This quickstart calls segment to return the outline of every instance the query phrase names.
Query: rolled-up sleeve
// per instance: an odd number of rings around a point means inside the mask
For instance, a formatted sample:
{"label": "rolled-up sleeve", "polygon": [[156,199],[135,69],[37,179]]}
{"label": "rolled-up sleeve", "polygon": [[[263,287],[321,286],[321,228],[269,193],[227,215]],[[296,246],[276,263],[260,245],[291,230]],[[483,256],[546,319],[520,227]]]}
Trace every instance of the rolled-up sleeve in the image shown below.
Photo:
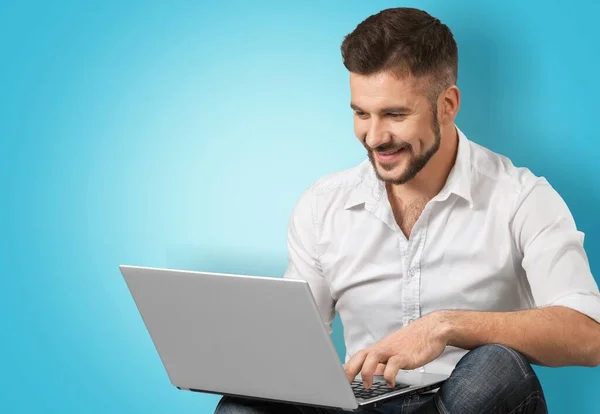
{"label": "rolled-up sleeve", "polygon": [[328,332],[332,333],[332,324],[335,314],[335,304],[330,292],[327,282],[323,275],[321,266],[318,259],[318,249],[316,237],[318,223],[315,219],[315,200],[312,187],[303,193],[293,210],[289,221],[287,237],[288,263],[284,278],[303,280],[307,281],[320,313],[322,319]]}
{"label": "rolled-up sleeve", "polygon": [[536,307],[555,306],[565,306],[586,315],[600,323],[600,296],[598,285],[591,272],[587,256],[583,246],[584,233],[577,230],[572,214],[562,198],[544,178],[537,178],[525,186],[518,198],[512,222],[512,230],[522,255],[522,266],[526,273]]}

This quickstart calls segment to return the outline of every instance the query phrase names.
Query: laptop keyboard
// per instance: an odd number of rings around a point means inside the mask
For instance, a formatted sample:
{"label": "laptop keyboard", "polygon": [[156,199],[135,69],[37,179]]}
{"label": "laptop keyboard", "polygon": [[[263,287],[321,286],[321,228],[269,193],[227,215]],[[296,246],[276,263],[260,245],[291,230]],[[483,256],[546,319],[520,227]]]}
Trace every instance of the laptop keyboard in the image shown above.
{"label": "laptop keyboard", "polygon": [[364,399],[368,399],[380,396],[389,393],[402,389],[410,387],[406,384],[396,383],[394,388],[389,388],[385,382],[373,382],[371,388],[365,390],[362,380],[354,380],[351,384],[352,389],[354,394],[356,398]]}

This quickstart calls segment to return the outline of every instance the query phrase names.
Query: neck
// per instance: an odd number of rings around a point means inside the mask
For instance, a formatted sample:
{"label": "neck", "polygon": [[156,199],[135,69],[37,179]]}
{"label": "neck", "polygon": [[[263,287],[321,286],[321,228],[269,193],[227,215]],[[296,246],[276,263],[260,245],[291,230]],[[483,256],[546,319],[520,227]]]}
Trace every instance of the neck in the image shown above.
{"label": "neck", "polygon": [[386,188],[389,194],[399,200],[410,198],[420,198],[431,199],[441,191],[445,184],[455,162],[458,146],[458,131],[453,123],[442,127],[440,132],[441,136],[440,148],[424,167],[413,179],[406,183],[400,185],[386,184]]}

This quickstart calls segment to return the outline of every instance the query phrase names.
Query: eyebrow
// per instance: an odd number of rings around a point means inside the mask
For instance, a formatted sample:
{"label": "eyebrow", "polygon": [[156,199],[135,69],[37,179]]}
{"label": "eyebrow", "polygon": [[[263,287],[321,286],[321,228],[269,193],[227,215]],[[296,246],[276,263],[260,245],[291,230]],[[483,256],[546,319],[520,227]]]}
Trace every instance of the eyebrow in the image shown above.
{"label": "eyebrow", "polygon": [[[380,113],[391,112],[407,113],[411,112],[410,108],[402,106],[394,106],[390,107],[387,107],[383,108],[379,111]],[[366,112],[356,105],[351,103],[350,106],[353,110],[362,112]]]}

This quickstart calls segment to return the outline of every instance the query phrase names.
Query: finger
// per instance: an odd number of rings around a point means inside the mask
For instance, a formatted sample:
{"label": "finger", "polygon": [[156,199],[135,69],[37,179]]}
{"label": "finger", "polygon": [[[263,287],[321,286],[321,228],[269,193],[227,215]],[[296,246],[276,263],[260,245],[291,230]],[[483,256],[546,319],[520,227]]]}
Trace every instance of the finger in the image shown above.
{"label": "finger", "polygon": [[386,365],[382,363],[379,363],[375,372],[374,375],[378,375],[379,376],[383,375],[384,371],[385,371]]}
{"label": "finger", "polygon": [[362,350],[353,355],[350,359],[344,366],[344,370],[350,383],[352,382],[356,376],[360,371],[363,365],[363,363],[367,355],[367,350]]}
{"label": "finger", "polygon": [[398,372],[402,366],[402,358],[396,355],[389,358],[386,364],[383,376],[388,386],[392,389],[395,385],[395,379]]}
{"label": "finger", "polygon": [[374,373],[380,361],[378,352],[374,351],[370,351],[364,361],[361,372],[361,376],[363,381],[364,388],[367,389],[371,387]]}

